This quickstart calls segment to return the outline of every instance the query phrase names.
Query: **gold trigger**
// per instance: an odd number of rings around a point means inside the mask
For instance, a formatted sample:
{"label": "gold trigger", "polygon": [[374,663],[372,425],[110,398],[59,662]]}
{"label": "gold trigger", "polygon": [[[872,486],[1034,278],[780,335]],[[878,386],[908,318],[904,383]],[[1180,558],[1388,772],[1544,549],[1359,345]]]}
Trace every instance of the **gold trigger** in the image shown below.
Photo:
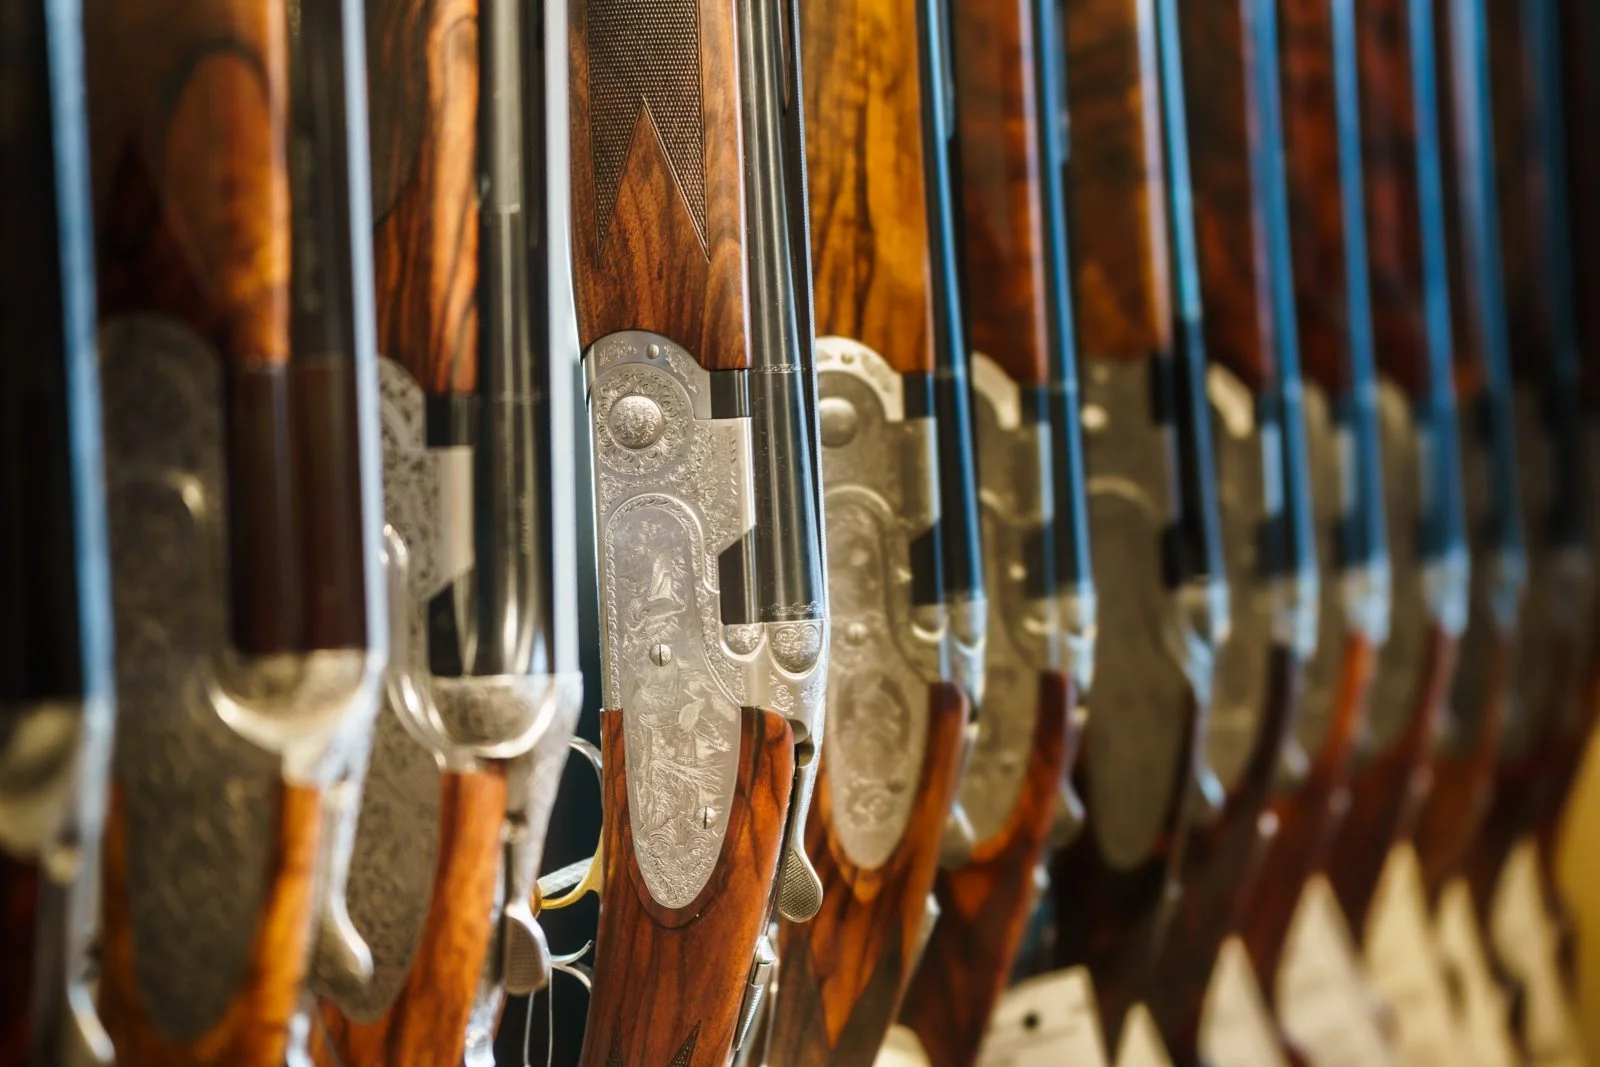
{"label": "gold trigger", "polygon": [[[531,905],[535,918],[544,911],[561,910],[574,904],[591,892],[598,895],[602,887],[603,857],[603,841],[590,858],[567,866],[538,879],[533,890]],[[595,772],[603,787],[603,771],[600,751],[592,744],[581,738],[573,737],[569,743],[571,749],[586,760]],[[550,892],[558,895],[549,897]]]}
{"label": "gold trigger", "polygon": [[[560,910],[574,904],[590,892],[599,893],[602,886],[603,850],[603,846],[597,848],[593,856],[547,875],[536,882],[532,902],[532,909],[536,918],[542,911]],[[552,898],[545,897],[548,892],[555,892],[560,894]]]}

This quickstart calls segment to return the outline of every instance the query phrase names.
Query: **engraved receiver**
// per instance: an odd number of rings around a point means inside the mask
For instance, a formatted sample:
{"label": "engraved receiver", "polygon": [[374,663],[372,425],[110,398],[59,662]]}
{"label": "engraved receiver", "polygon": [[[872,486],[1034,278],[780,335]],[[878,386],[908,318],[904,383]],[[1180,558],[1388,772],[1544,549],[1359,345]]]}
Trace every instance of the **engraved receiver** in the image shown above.
{"label": "engraved receiver", "polygon": [[85,6],[118,669],[117,698],[126,715],[116,741],[104,860],[101,1012],[121,1064],[279,1065],[289,1053],[307,973],[346,989],[371,978],[371,960],[343,908],[343,878],[387,649],[381,556],[376,369],[373,342],[360,11],[355,3],[92,1]]}
{"label": "engraved receiver", "polygon": [[626,1067],[722,1065],[743,1041],[776,962],[766,935],[770,909],[803,921],[821,906],[821,890],[800,838],[822,733],[827,637],[809,302],[807,298],[798,74],[790,25],[778,3],[647,5],[631,0],[575,0],[569,17],[574,286],[592,419],[601,597],[604,782],[600,922],[582,1063]]}
{"label": "engraved receiver", "polygon": [[0,938],[7,960],[0,978],[0,1064],[4,1067],[97,1067],[110,1063],[111,1047],[93,1008],[89,967],[112,723],[111,617],[107,565],[88,189],[80,11],[77,4],[30,0],[0,9],[0,171],[0,240],[9,253],[0,258],[0,352],[5,353],[6,384],[0,391],[0,658]]}
{"label": "engraved receiver", "polygon": [[[579,369],[567,287],[566,157],[548,151],[550,123],[537,107],[550,95],[524,69],[542,19],[555,18],[557,42],[564,42],[565,6],[511,2],[437,5],[419,22],[412,3],[367,3],[381,393],[391,662],[351,863],[348,897],[352,922],[373,951],[374,980],[357,990],[320,985],[322,1028],[313,1052],[320,1064],[454,1063],[490,1055],[504,993],[525,994],[545,985],[552,963],[530,910],[550,807],[579,709],[572,403]],[[565,72],[561,69],[555,131],[566,141]],[[453,54],[453,63],[431,65],[430,46]]]}
{"label": "engraved receiver", "polygon": [[967,321],[970,326],[986,576],[991,591],[984,709],[958,798],[973,830],[974,845],[939,872],[934,891],[940,912],[900,1013],[935,1067],[965,1067],[975,1061],[991,1011],[1005,987],[1041,892],[1047,848],[1064,845],[1082,829],[1083,805],[1069,782],[1093,666],[1096,604],[1090,569],[1077,365],[1065,220],[1065,105],[1060,56],[1061,28],[1054,0],[954,3],[955,73]]}

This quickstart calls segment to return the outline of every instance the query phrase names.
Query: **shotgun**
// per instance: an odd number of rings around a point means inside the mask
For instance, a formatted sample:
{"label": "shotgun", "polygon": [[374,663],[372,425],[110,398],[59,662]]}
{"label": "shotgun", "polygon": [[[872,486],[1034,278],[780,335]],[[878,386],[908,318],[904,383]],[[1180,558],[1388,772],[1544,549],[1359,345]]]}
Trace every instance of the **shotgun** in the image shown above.
{"label": "shotgun", "polygon": [[[439,5],[418,21],[412,3],[368,2],[377,309],[392,655],[353,853],[348,895],[352,921],[373,951],[374,980],[355,993],[322,988],[320,1064],[448,1063],[490,1054],[503,993],[526,994],[543,985],[551,965],[529,911],[545,830],[583,691],[577,668],[576,554],[571,402],[578,360],[569,307],[562,299],[567,248],[564,167],[544,167],[546,123],[534,105],[546,96],[525,66],[552,7],[565,29],[565,8],[493,0],[483,5]],[[430,67],[429,46],[451,50],[457,62]]]}
{"label": "shotgun", "polygon": [[1515,440],[1515,460],[1507,465],[1520,486],[1520,517],[1527,527],[1527,597],[1522,603],[1514,667],[1507,680],[1511,703],[1508,728],[1491,760],[1496,795],[1481,833],[1475,836],[1456,904],[1467,930],[1474,904],[1498,965],[1505,966],[1521,1005],[1517,1037],[1529,1056],[1558,1056],[1575,1041],[1548,934],[1547,907],[1557,900],[1552,887],[1533,879],[1532,929],[1516,913],[1513,853],[1539,822],[1542,810],[1559,803],[1560,766],[1581,713],[1583,625],[1590,589],[1579,401],[1580,377],[1571,286],[1559,105],[1545,78],[1561,77],[1553,6],[1497,4],[1456,10],[1453,26],[1457,67],[1456,117],[1463,143],[1476,148],[1474,182],[1463,182],[1463,228],[1467,249],[1493,255],[1498,238],[1506,294],[1500,306],[1483,301],[1489,340],[1501,362],[1486,378],[1507,395],[1500,402]]}
{"label": "shotgun", "polygon": [[1205,393],[1205,345],[1193,224],[1176,4],[1105,0],[1068,7],[1065,22],[1068,105],[1074,125],[1069,224],[1075,237],[1074,272],[1094,574],[1122,582],[1118,597],[1105,599],[1099,611],[1095,677],[1081,773],[1088,829],[1052,866],[1056,964],[1088,968],[1106,1041],[1115,1049],[1131,1032],[1150,1037],[1148,1011],[1130,1012],[1151,987],[1155,957],[1171,915],[1189,823],[1220,803],[1220,789],[1200,743],[1211,690],[1213,657],[1229,628],[1228,587],[1222,566],[1209,415]]}
{"label": "shotgun", "polygon": [[[1545,643],[1561,636],[1518,630],[1540,616],[1542,519],[1551,488],[1540,478],[1518,478],[1518,457],[1539,452],[1532,435],[1544,433],[1522,411],[1538,387],[1523,359],[1513,399],[1511,342],[1544,347],[1535,335],[1545,327],[1535,307],[1532,232],[1514,204],[1530,195],[1525,182],[1530,146],[1519,130],[1523,120],[1508,83],[1520,77],[1512,55],[1501,56],[1491,73],[1469,40],[1461,40],[1453,9],[1439,7],[1440,26],[1448,26],[1452,46],[1441,53],[1446,193],[1452,211],[1449,228],[1458,404],[1462,409],[1460,442],[1473,575],[1468,620],[1433,768],[1433,791],[1415,831],[1428,901],[1435,905],[1478,838],[1496,786],[1498,752],[1526,752],[1537,734],[1537,707],[1513,707],[1513,679]],[[1515,53],[1523,44],[1515,13],[1497,22],[1494,52]],[[1478,114],[1481,94],[1489,92],[1491,75],[1499,118]],[[1515,161],[1496,166],[1496,155],[1516,156]]]}
{"label": "shotgun", "polygon": [[1427,760],[1454,667],[1455,642],[1466,622],[1469,563],[1466,553],[1451,356],[1453,351],[1440,168],[1434,29],[1430,0],[1356,0],[1355,25],[1360,74],[1365,222],[1378,376],[1378,426],[1385,467],[1385,503],[1394,588],[1389,637],[1376,659],[1367,727],[1354,752],[1350,782],[1351,802],[1325,866],[1339,906],[1358,942],[1367,941],[1372,903],[1393,843],[1410,830],[1431,781]]}
{"label": "shotgun", "polygon": [[1217,658],[1211,712],[1204,744],[1226,792],[1221,812],[1192,832],[1181,877],[1185,893],[1161,953],[1149,1003],[1176,1065],[1188,1065],[1216,1055],[1201,1014],[1227,992],[1216,986],[1218,953],[1242,917],[1239,907],[1275,834],[1276,823],[1265,817],[1298,702],[1301,670],[1315,648],[1318,588],[1295,314],[1277,60],[1277,14],[1273,0],[1234,0],[1228,3],[1182,6],[1179,16],[1186,80],[1186,97],[1207,353],[1207,390],[1217,447],[1218,492],[1234,625]]}
{"label": "shotgun", "polygon": [[599,918],[583,1065],[723,1065],[744,1039],[777,963],[767,932],[770,912],[803,921],[821,907],[821,888],[802,836],[822,738],[827,639],[808,254],[798,49],[792,8],[770,0],[733,6],[702,1],[649,10],[615,0],[579,0],[570,7],[572,248],[579,340],[583,350],[593,432],[602,629],[603,814]]}
{"label": "shotgun", "polygon": [[1291,930],[1311,921],[1323,894],[1307,885],[1321,871],[1337,828],[1351,801],[1347,783],[1352,751],[1365,725],[1374,658],[1388,636],[1391,574],[1378,429],[1377,390],[1362,174],[1363,154],[1353,0],[1281,0],[1278,9],[1282,27],[1278,59],[1284,104],[1284,138],[1298,342],[1303,365],[1309,470],[1321,582],[1316,653],[1304,667],[1302,694],[1293,735],[1282,762],[1271,809],[1279,827],[1242,909],[1240,931],[1267,999],[1282,1010],[1306,994],[1287,985],[1298,976],[1283,964]]}
{"label": "shotgun", "polygon": [[958,798],[974,829],[975,846],[941,870],[934,891],[941,912],[900,1014],[935,1067],[968,1067],[977,1057],[987,1021],[1008,980],[1039,896],[1038,881],[1047,850],[1082,830],[1082,805],[1069,780],[1082,723],[1079,705],[1092,679],[1096,602],[1090,567],[1076,352],[1064,204],[1065,148],[1060,16],[1055,0],[1021,0],[998,4],[968,0],[954,6],[955,74],[964,212],[965,308],[971,329],[986,575],[991,597],[984,711]]}
{"label": "shotgun", "polygon": [[110,593],[108,585],[88,187],[80,9],[76,3],[8,3],[0,13],[0,235],[11,251],[0,268],[0,344],[14,372],[0,398],[0,598],[0,919],[8,962],[0,979],[0,1066],[108,1065],[112,1051],[92,1004],[89,936],[94,926],[96,876],[113,724]]}
{"label": "shotgun", "polygon": [[104,860],[100,1009],[120,1063],[280,1065],[303,1033],[307,976],[345,990],[371,979],[371,959],[344,910],[343,883],[387,650],[381,559],[377,405],[368,218],[360,9],[353,3],[298,6],[267,0],[221,5],[182,0],[133,5],[95,0],[85,6],[91,152],[94,174],[119,706],[126,712],[114,755]]}
{"label": "shotgun", "polygon": [[825,755],[806,839],[825,888],[821,912],[808,923],[783,923],[767,1060],[776,1065],[871,1064],[892,1022],[928,933],[930,895],[941,854],[969,849],[973,829],[953,804],[968,741],[969,710],[982,701],[988,612],[983,578],[967,350],[956,272],[946,11],[938,0],[846,0],[802,7],[798,40],[808,62],[806,112],[819,383],[832,616],[838,635],[830,664],[829,715],[836,737]]}

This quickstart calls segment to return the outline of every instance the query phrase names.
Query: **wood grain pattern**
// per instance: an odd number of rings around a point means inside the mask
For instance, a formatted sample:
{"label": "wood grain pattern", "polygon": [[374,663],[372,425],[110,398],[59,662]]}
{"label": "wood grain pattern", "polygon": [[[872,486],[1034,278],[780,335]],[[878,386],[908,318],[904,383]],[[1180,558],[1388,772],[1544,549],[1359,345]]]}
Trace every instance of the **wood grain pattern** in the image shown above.
{"label": "wood grain pattern", "polygon": [[405,984],[387,1012],[369,1023],[350,1019],[325,1000],[321,1006],[322,1023],[311,1046],[317,1067],[422,1067],[461,1062],[470,1014],[478,993],[489,945],[501,854],[501,829],[505,821],[507,786],[503,766],[492,764],[474,773],[448,772],[441,777],[439,850],[428,913]]}
{"label": "wood grain pattern", "polygon": [[0,969],[0,1067],[29,1067],[33,1062],[35,991],[35,972],[41,887],[41,873],[37,862],[23,861],[0,850],[0,942],[5,945],[5,966]]}
{"label": "wood grain pattern", "polygon": [[1351,0],[1278,0],[1284,143],[1299,350],[1303,376],[1336,396],[1345,392],[1350,380],[1348,349],[1351,345],[1344,204],[1342,198],[1333,26],[1333,5]]}
{"label": "wood grain pattern", "polygon": [[1022,789],[1005,826],[988,841],[980,843],[967,864],[939,871],[934,890],[941,913],[902,1003],[899,1020],[917,1033],[933,1067],[968,1067],[975,1062],[991,1011],[1007,985],[1038,895],[1034,874],[1043,860],[1062,779],[1070,770],[1074,744],[1069,723],[1077,697],[1067,676],[1049,671],[1040,675],[1039,706]]}
{"label": "wood grain pattern", "polygon": [[1051,352],[1041,180],[1056,180],[1056,175],[1042,175],[1035,53],[1037,32],[1028,0],[963,0],[952,4],[956,47],[954,68],[961,149],[961,188],[964,198],[965,306],[969,345],[996,360],[1018,382],[1042,385],[1050,378]]}
{"label": "wood grain pattern", "polygon": [[1257,102],[1247,67],[1251,46],[1246,0],[1178,4],[1190,149],[1206,345],[1209,358],[1232,370],[1253,392],[1261,392],[1273,374],[1274,354],[1264,212],[1252,179],[1251,153],[1264,133],[1257,128]]}
{"label": "wood grain pattern", "polygon": [[601,712],[602,749],[604,754],[604,885],[593,963],[596,980],[590,1001],[581,1064],[588,1067],[726,1067],[735,1035],[736,1015],[747,984],[757,940],[764,931],[794,770],[793,733],[786,719],[776,712],[745,708],[742,714],[739,777],[723,848],[709,882],[696,901],[673,911],[654,903],[638,869],[630,823],[622,710]]}
{"label": "wood grain pattern", "polygon": [[1371,643],[1354,633],[1345,636],[1339,675],[1328,726],[1322,744],[1312,756],[1305,778],[1278,790],[1270,806],[1279,828],[1262,864],[1252,890],[1243,895],[1238,928],[1263,990],[1272,995],[1287,937],[1305,880],[1323,869],[1335,836],[1352,802],[1349,787],[1349,761],[1364,721],[1377,656]]}
{"label": "wood grain pattern", "polygon": [[780,926],[778,995],[771,1008],[771,1062],[777,1067],[871,1067],[909,982],[929,894],[933,890],[941,843],[959,779],[968,711],[967,700],[954,682],[930,686],[926,748],[905,833],[885,862],[875,869],[860,868],[849,859],[833,828],[829,762],[825,753],[806,834],[807,850],[822,880],[825,895],[820,913],[807,923],[784,923]]}
{"label": "wood grain pattern", "polygon": [[142,1013],[135,973],[135,948],[128,899],[128,862],[120,789],[113,783],[104,838],[102,961],[98,998],[99,1013],[114,1046],[119,1066],[131,1067],[280,1067],[286,1054],[290,1024],[300,1004],[308,956],[313,897],[313,877],[321,825],[321,797],[314,788],[285,783],[279,795],[279,822],[272,857],[267,909],[263,910],[243,980],[224,1014],[212,1029],[193,1042],[181,1045],[165,1037]]}
{"label": "wood grain pattern", "polygon": [[288,87],[287,23],[283,4],[266,0],[157,0],[137,4],[91,0],[83,6],[99,242],[99,292],[103,315],[131,311],[163,311],[183,319],[216,344],[225,363],[235,367],[285,363],[289,360],[290,204],[286,119]]}
{"label": "wood grain pattern", "polygon": [[1375,350],[1378,370],[1391,378],[1412,397],[1422,397],[1429,388],[1429,341],[1423,306],[1424,277],[1422,240],[1418,215],[1419,194],[1416,129],[1407,0],[1354,0],[1359,54],[1363,164]]}
{"label": "wood grain pattern", "polygon": [[854,338],[879,353],[900,373],[933,371],[932,301],[916,10],[912,0],[834,0],[801,5],[801,49],[805,58],[807,163],[809,170],[816,334]]}
{"label": "wood grain pattern", "polygon": [[1148,0],[1080,0],[1065,6],[1067,104],[1072,117],[1072,156],[1067,219],[1074,242],[1075,313],[1084,357],[1134,359],[1171,352],[1173,323],[1161,111],[1153,9]]}
{"label": "wood grain pattern", "polygon": [[1404,728],[1385,751],[1363,754],[1352,773],[1350,783],[1351,804],[1334,843],[1327,866],[1328,876],[1357,941],[1363,936],[1373,895],[1391,846],[1411,832],[1433,782],[1429,757],[1455,665],[1456,642],[1433,624],[1426,641],[1426,663],[1419,675],[1418,690]]}
{"label": "wood grain pattern", "polygon": [[1474,695],[1482,704],[1473,719],[1476,729],[1469,737],[1457,737],[1433,759],[1431,792],[1418,819],[1414,837],[1428,903],[1435,907],[1447,883],[1456,874],[1477,836],[1493,796],[1502,735],[1511,709],[1515,635],[1504,634],[1492,642],[1485,689]]}
{"label": "wood grain pattern", "polygon": [[[577,0],[570,7],[572,216],[574,281],[581,343],[585,346],[615,331],[641,329],[663,334],[683,346],[708,370],[749,367],[744,270],[744,228],[734,6],[722,0],[695,0],[692,27],[680,6],[654,10],[652,32],[621,43],[597,58],[590,46],[592,12],[603,11],[619,19],[629,13],[622,0]],[[593,90],[600,86],[618,87],[643,72],[678,72],[680,79],[655,103],[660,110],[694,111],[687,89],[698,80],[705,233],[700,232],[684,181],[669,158],[661,124],[670,120],[641,105],[626,143],[612,211],[602,234]],[[698,79],[682,73],[683,58],[650,52],[668,36],[666,30],[691,33],[698,49]]]}
{"label": "wood grain pattern", "polygon": [[374,163],[374,256],[379,351],[407,368],[430,395],[470,394],[477,386],[478,334],[477,304],[479,224],[477,144],[480,82],[478,0],[367,0],[369,79],[372,100],[370,140]]}
{"label": "wood grain pattern", "polygon": [[1172,924],[1160,948],[1146,1003],[1162,1033],[1175,1064],[1195,1063],[1199,1056],[1200,1017],[1219,949],[1243,919],[1242,904],[1251,897],[1263,862],[1280,829],[1270,808],[1285,743],[1289,738],[1299,697],[1301,666],[1291,649],[1279,646],[1270,652],[1266,701],[1247,763],[1214,823],[1192,831],[1183,852],[1180,874],[1183,891]]}

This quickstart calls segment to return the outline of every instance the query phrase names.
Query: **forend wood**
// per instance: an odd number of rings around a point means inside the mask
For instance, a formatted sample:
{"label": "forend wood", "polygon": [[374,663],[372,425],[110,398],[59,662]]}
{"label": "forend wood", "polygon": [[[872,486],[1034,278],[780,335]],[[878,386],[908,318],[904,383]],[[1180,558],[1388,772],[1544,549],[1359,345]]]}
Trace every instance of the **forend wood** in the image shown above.
{"label": "forend wood", "polygon": [[1301,371],[1307,379],[1336,396],[1348,386],[1350,333],[1348,275],[1334,61],[1333,6],[1354,0],[1279,0],[1283,130]]}
{"label": "forend wood", "polygon": [[315,789],[289,784],[279,786],[279,821],[271,855],[271,872],[265,896],[269,903],[261,913],[243,978],[226,1011],[211,1029],[192,1041],[180,1043],[167,1038],[144,1014],[139,1001],[134,932],[128,893],[129,863],[121,789],[114,782],[108,808],[102,869],[103,895],[102,965],[98,999],[99,1015],[114,1045],[118,1064],[139,1067],[279,1067],[285,1060],[292,1019],[299,1008],[308,958],[306,939],[313,901],[313,878],[321,829],[320,794]]}
{"label": "forend wood", "polygon": [[742,711],[740,769],[725,840],[709,882],[696,900],[679,909],[664,909],[652,900],[638,868],[630,819],[622,710],[601,712],[605,813],[602,835],[604,874],[594,958],[595,983],[591,997],[580,1064],[587,1067],[727,1067],[735,1036],[737,1018],[758,939],[764,931],[794,771],[794,738],[787,720],[776,712],[747,708]]}
{"label": "forend wood", "polygon": [[379,352],[403,365],[431,396],[474,393],[478,374],[478,257],[480,226],[477,143],[480,83],[478,0],[368,0],[366,7],[376,295]]}
{"label": "forend wood", "polygon": [[1428,331],[1424,315],[1424,275],[1422,237],[1418,220],[1419,200],[1418,148],[1408,6],[1411,0],[1354,0],[1358,41],[1364,181],[1375,354],[1378,371],[1392,378],[1412,397],[1422,397],[1430,387]]}
{"label": "forend wood", "polygon": [[805,91],[816,334],[853,338],[875,351],[901,374],[933,371],[933,309],[916,10],[914,0],[832,0],[801,5],[801,47],[806,60]]}
{"label": "forend wood", "polygon": [[1269,284],[1265,256],[1265,213],[1252,179],[1252,141],[1264,135],[1253,129],[1255,106],[1248,66],[1249,0],[1220,0],[1210,3],[1178,5],[1193,186],[1206,345],[1209,358],[1231,369],[1252,391],[1261,392],[1272,375]]}
{"label": "forend wood", "polygon": [[1554,340],[1554,307],[1546,295],[1551,284],[1542,268],[1545,242],[1551,239],[1543,220],[1544,200],[1550,188],[1538,142],[1540,124],[1534,72],[1529,69],[1531,41],[1525,27],[1532,5],[1516,0],[1486,0],[1486,40],[1496,193],[1499,205],[1500,258],[1507,327],[1514,342],[1510,347],[1511,371],[1527,377],[1548,365]]}
{"label": "forend wood", "polygon": [[770,1054],[772,1067],[870,1067],[897,1012],[911,974],[928,896],[933,888],[942,838],[958,783],[967,713],[966,700],[959,687],[949,682],[930,685],[928,730],[924,758],[915,786],[916,796],[903,837],[882,865],[870,870],[852,864],[831,825],[832,791],[828,785],[829,764],[825,754],[807,830],[807,847],[825,887],[821,912],[807,923],[784,923],[780,930],[778,995],[772,1006]]}
{"label": "forend wood", "polygon": [[570,7],[571,186],[574,281],[582,345],[620,330],[649,330],[681,344],[708,370],[742,369],[749,365],[744,258],[743,184],[734,5],[711,0],[657,6],[638,0],[575,0]]}
{"label": "forend wood", "polygon": [[377,1020],[357,1021],[342,1014],[329,1002],[321,1004],[322,1026],[312,1042],[313,1061],[320,1067],[421,1067],[462,1061],[470,1014],[478,994],[490,942],[502,847],[501,834],[507,803],[507,785],[503,765],[491,763],[478,772],[443,774],[440,784],[440,839],[427,916],[404,985],[394,1003]]}
{"label": "forend wood", "polygon": [[958,103],[965,268],[968,280],[965,295],[969,344],[997,361],[1013,379],[1026,384],[1044,385],[1050,374],[1050,334],[1041,182],[1059,180],[1059,175],[1042,173],[1038,124],[1056,117],[1040,115],[1035,66],[1036,29],[1028,0],[956,0],[952,4],[955,41],[954,73]]}
{"label": "forend wood", "polygon": [[[289,22],[285,0],[156,0],[141,4],[86,0],[84,21],[101,320],[132,314],[167,316],[180,321],[212,346],[223,369],[224,448],[230,489],[228,522],[234,643],[245,654],[268,655],[367,645],[353,355],[318,340],[313,351],[295,352],[295,264],[321,263],[344,253],[335,235],[296,233],[293,198],[337,197],[337,181],[292,181]],[[319,243],[314,251],[295,252],[296,241]]]}
{"label": "forend wood", "polygon": [[1084,356],[1130,360],[1171,353],[1173,344],[1162,116],[1153,5],[1139,0],[1086,0],[1065,5],[1067,103],[1072,117],[1072,155],[1068,223],[1073,239],[1075,309]]}
{"label": "forend wood", "polygon": [[1040,891],[1034,876],[1044,856],[1061,782],[1072,761],[1074,735],[1068,723],[1077,699],[1066,675],[1051,671],[1040,676],[1039,710],[1020,796],[1001,832],[978,846],[968,864],[939,871],[934,890],[941,912],[901,1006],[900,1021],[915,1030],[933,1067],[967,1067],[976,1062],[988,1020],[1008,982]]}

